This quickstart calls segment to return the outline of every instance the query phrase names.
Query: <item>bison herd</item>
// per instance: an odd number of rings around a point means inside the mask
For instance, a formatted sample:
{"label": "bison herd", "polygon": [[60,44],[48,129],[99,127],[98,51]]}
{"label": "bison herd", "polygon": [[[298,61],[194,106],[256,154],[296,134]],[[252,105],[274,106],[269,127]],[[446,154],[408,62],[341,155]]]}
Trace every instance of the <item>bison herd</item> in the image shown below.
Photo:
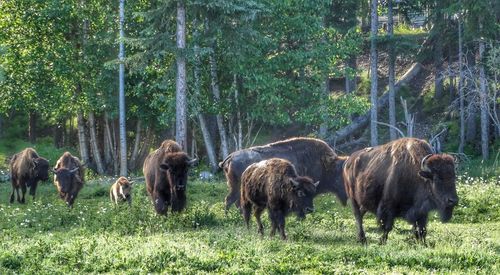
{"label": "bison herd", "polygon": [[[383,233],[380,243],[385,243],[396,218],[401,218],[412,224],[416,239],[425,242],[428,213],[433,210],[437,210],[443,222],[448,222],[458,201],[455,183],[456,179],[454,158],[447,154],[435,154],[427,141],[414,138],[403,138],[383,145],[362,149],[348,156],[339,156],[322,140],[311,138],[292,138],[262,146],[257,146],[233,152],[218,164],[225,174],[229,191],[225,199],[225,212],[234,203],[240,210],[248,228],[252,211],[258,224],[258,233],[263,234],[264,230],[260,216],[267,207],[271,224],[271,237],[278,231],[282,239],[286,239],[285,226],[285,217],[294,211],[300,219],[314,210],[313,199],[318,193],[333,192],[344,206],[350,200],[357,227],[359,242],[367,243],[363,227],[363,217],[366,212],[374,213]],[[165,140],[160,147],[148,155],[143,164],[146,187],[156,213],[166,215],[168,211],[179,212],[186,208],[186,189],[188,181],[188,169],[198,162],[188,156],[175,141]],[[53,169],[49,169],[49,162],[38,155],[34,149],[28,148],[13,156],[10,167],[12,183],[11,204],[17,198],[18,202],[24,203],[27,186],[34,199],[38,181],[48,180],[50,171],[54,174],[54,183],[61,199],[71,208],[84,184],[84,167],[78,159],[67,152],[62,155]],[[133,182],[121,176],[110,188],[110,198],[113,203],[126,202],[131,203],[131,190]]]}

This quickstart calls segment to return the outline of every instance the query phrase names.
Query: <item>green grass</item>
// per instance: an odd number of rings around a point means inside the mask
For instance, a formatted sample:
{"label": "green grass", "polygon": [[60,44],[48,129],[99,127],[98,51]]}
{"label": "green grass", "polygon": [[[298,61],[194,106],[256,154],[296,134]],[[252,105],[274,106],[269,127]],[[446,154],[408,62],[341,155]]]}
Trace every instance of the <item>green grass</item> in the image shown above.
{"label": "green grass", "polygon": [[[233,208],[228,215],[224,216],[223,203],[226,187],[222,181],[212,183],[190,182],[187,211],[161,218],[155,214],[145,192],[144,184],[139,183],[134,187],[132,208],[125,205],[114,207],[108,199],[108,185],[95,181],[85,186],[77,200],[73,210],[69,210],[57,196],[54,185],[46,183],[39,188],[36,202],[29,198],[26,205],[8,204],[9,184],[0,184],[0,274],[27,273],[57,274],[74,273],[244,273],[365,273],[483,273],[498,274],[500,270],[500,186],[496,185],[496,179],[484,180],[461,177],[458,192],[461,199],[451,223],[441,224],[433,212],[428,227],[427,246],[414,242],[409,224],[399,220],[390,235],[387,245],[378,245],[379,233],[372,215],[366,215],[365,220],[368,242],[366,247],[355,241],[355,223],[349,207],[343,207],[329,194],[319,196],[315,201],[316,211],[301,222],[292,216],[287,219],[288,241],[282,241],[276,236],[273,240],[267,235],[261,239],[257,233],[254,219],[250,232],[244,227],[239,212]],[[265,231],[269,234],[269,223],[265,215]]]}

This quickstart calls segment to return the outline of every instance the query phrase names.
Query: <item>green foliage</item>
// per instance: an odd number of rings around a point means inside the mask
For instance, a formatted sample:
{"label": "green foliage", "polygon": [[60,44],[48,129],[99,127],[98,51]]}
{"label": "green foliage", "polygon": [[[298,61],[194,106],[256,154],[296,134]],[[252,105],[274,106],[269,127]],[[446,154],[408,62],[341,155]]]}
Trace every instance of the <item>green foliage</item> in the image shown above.
{"label": "green foliage", "polygon": [[[25,205],[7,203],[10,185],[0,183],[0,272],[4,274],[17,273],[224,273],[365,273],[498,273],[500,259],[497,250],[500,240],[498,233],[500,218],[496,210],[500,204],[500,190],[494,181],[462,178],[458,187],[460,200],[451,223],[441,224],[435,215],[430,216],[426,246],[415,243],[410,225],[398,219],[387,244],[382,246],[378,244],[379,233],[373,215],[366,215],[365,226],[367,231],[368,245],[364,247],[355,241],[355,223],[349,207],[342,207],[331,194],[322,195],[315,199],[316,212],[301,221],[289,216],[286,223],[289,240],[285,242],[267,235],[263,239],[257,235],[255,221],[252,220],[250,230],[245,229],[239,212],[234,208],[225,216],[223,208],[223,198],[227,187],[221,182],[212,183],[190,182],[188,188],[188,207],[185,212],[161,217],[155,214],[142,182],[134,184],[132,207],[126,204],[115,206],[108,199],[108,189],[112,180],[86,184],[76,201],[74,209],[69,210],[59,198],[53,185],[47,182],[39,187],[37,200],[33,202],[30,197]],[[269,221],[264,214],[265,233],[269,234]]]}

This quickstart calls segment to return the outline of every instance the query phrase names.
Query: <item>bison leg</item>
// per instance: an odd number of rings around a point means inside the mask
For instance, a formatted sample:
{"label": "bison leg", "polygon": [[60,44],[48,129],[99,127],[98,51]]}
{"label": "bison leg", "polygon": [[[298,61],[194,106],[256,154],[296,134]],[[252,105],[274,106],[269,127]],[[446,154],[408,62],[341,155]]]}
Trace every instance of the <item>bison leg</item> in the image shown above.
{"label": "bison leg", "polygon": [[35,199],[36,192],[37,186],[37,184],[35,183],[34,182],[30,188],[30,192],[29,193],[32,197],[34,201]]}
{"label": "bison leg", "polygon": [[263,225],[261,219],[262,212],[263,212],[265,208],[256,206],[255,208],[254,206],[254,215],[256,219],[258,227],[258,232],[262,237],[264,234],[264,230]]}
{"label": "bison leg", "polygon": [[273,227],[271,232],[271,236],[274,236],[274,232],[276,228],[279,230],[282,241],[287,239],[287,237],[285,233],[285,217],[282,211],[280,210],[270,210],[269,213],[271,217],[271,220],[273,224]]}
{"label": "bison leg", "polygon": [[425,239],[426,235],[426,231],[427,217],[422,217],[416,221],[413,227],[415,236],[417,240],[417,241],[421,241],[424,245],[426,243]]}
{"label": "bison leg", "polygon": [[377,211],[377,218],[383,231],[383,233],[382,237],[380,241],[381,244],[385,244],[387,241],[389,232],[392,230],[394,221],[394,216],[391,211],[390,209],[393,209],[388,205],[383,204],[385,203],[381,203],[378,208]]}
{"label": "bison leg", "polygon": [[356,221],[358,233],[357,237],[359,242],[366,244],[366,240],[365,233],[363,227],[363,217],[365,213],[364,211],[361,211],[359,206],[355,200],[353,200],[351,201],[352,205],[353,213]]}
{"label": "bison leg", "polygon": [[242,207],[242,214],[246,225],[248,230],[250,227],[250,223],[249,225],[250,220],[250,216],[252,211],[252,204],[249,202],[245,202]]}
{"label": "bison leg", "polygon": [[10,203],[13,203],[15,199],[15,191],[17,194],[19,198],[18,187],[17,183],[14,183],[14,180],[12,183],[12,191],[10,197]]}
{"label": "bison leg", "polygon": [[240,195],[239,190],[231,189],[230,193],[225,197],[225,213],[227,216],[227,213],[232,204],[235,203],[237,208],[240,208],[240,204],[239,199]]}
{"label": "bison leg", "polygon": [[24,204],[25,202],[25,196],[27,189],[25,185],[22,185],[21,188],[22,193],[22,197],[20,201],[19,200],[19,192],[18,195],[18,200],[19,202]]}

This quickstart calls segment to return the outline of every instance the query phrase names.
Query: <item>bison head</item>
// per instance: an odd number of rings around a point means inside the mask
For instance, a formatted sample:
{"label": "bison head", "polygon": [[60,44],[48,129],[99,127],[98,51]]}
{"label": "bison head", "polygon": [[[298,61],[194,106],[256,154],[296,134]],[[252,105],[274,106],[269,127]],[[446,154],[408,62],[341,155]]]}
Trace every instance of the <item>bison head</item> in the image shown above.
{"label": "bison head", "polygon": [[291,208],[296,212],[299,218],[304,218],[306,214],[314,211],[313,200],[314,196],[316,192],[316,188],[319,184],[319,182],[314,182],[308,177],[300,177],[292,178],[290,180],[291,186],[292,184],[293,195]]}
{"label": "bison head", "polygon": [[120,177],[118,180],[119,190],[119,195],[125,200],[129,199],[131,195],[131,193],[133,181],[129,181],[128,179],[124,177]]}
{"label": "bison head", "polygon": [[46,159],[42,158],[38,157],[40,158],[35,158],[33,161],[33,169],[35,177],[43,181],[47,181],[49,177],[49,163]]}
{"label": "bison head", "polygon": [[451,219],[453,210],[458,203],[458,199],[455,182],[456,180],[454,159],[450,155],[444,154],[431,154],[424,157],[421,162],[421,171],[419,171],[419,175],[430,182],[431,190],[434,200],[438,208],[442,222],[445,222]]}
{"label": "bison head", "polygon": [[54,169],[52,170],[55,175],[54,179],[57,185],[58,190],[61,198],[65,199],[66,203],[71,198],[69,194],[71,191],[73,183],[75,179],[78,175],[76,174],[79,168],[75,168],[70,170],[66,168],[59,168],[58,170]]}
{"label": "bison head", "polygon": [[188,169],[193,166],[197,163],[197,159],[190,159],[185,152],[174,152],[166,155],[162,164],[160,164],[160,169],[166,173],[172,188],[176,191],[184,191],[186,187],[188,175]]}

